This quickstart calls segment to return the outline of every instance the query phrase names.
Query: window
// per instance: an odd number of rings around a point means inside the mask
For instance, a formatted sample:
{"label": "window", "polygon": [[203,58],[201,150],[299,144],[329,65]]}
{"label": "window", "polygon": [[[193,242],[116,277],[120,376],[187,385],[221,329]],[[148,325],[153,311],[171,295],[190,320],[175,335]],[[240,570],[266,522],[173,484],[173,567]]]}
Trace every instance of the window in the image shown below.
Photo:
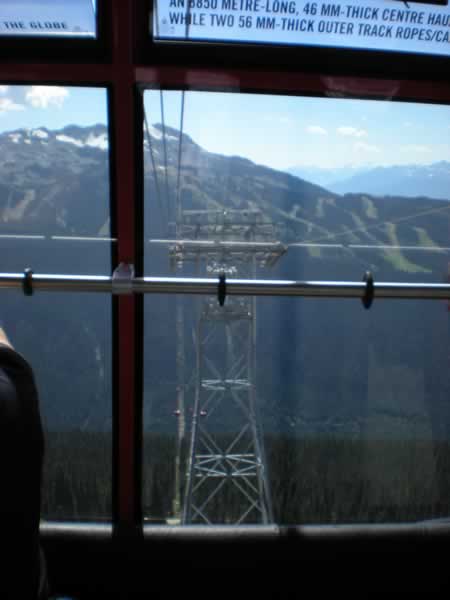
{"label": "window", "polygon": [[[55,86],[12,86],[2,85],[0,100],[1,117],[0,130],[1,161],[0,248],[3,272],[22,272],[26,267],[38,274],[110,274],[112,244],[110,220],[109,167],[106,93],[104,89]],[[2,291],[1,318],[12,343],[31,363],[36,375],[46,442],[43,518],[53,520],[109,519],[111,515],[111,321],[111,300],[109,295],[37,292],[31,299],[16,291]]]}
{"label": "window", "polygon": [[[149,296],[145,297],[144,424],[144,518],[150,523],[180,524],[261,524],[414,522],[448,516],[448,465],[450,414],[447,409],[449,338],[448,302],[377,300],[367,312],[359,300],[228,297],[222,308],[215,297]],[[370,269],[376,281],[447,283],[449,275],[450,148],[441,135],[450,125],[450,108],[446,105],[332,98],[150,89],[144,92],[145,270],[147,275],[237,279],[358,281]]]}
{"label": "window", "polygon": [[[449,529],[395,524],[447,517],[448,359],[448,147],[446,135],[450,94],[445,41],[447,2],[372,1],[354,7],[399,11],[391,34],[401,27],[413,37],[388,46],[380,28],[362,41],[342,32],[307,41],[308,32],[281,30],[286,14],[267,14],[267,9],[290,11],[291,2],[252,3],[261,14],[250,15],[251,3],[217,2],[216,34],[199,24],[210,9],[203,3],[98,0],[94,25],[72,36],[46,32],[35,38],[15,27],[1,39],[0,140],[4,158],[0,161],[0,248],[5,272],[16,272],[15,286],[26,266],[39,273],[95,276],[104,293],[35,291],[32,300],[21,293],[3,290],[2,318],[17,348],[29,358],[37,374],[47,441],[47,460],[42,527],[51,571],[63,580],[68,572],[65,548],[86,563],[94,584],[111,570],[111,541],[124,543],[117,569],[129,585],[128,559],[153,557],[159,541],[166,550],[157,556],[185,558],[187,539],[209,555],[209,539],[219,540],[223,557],[229,554],[224,539],[230,536],[246,557],[247,547],[238,540],[269,539],[270,552],[291,538],[285,557],[299,548],[285,525],[362,523],[350,530],[366,540],[380,534],[387,537]],[[375,299],[368,312],[359,299],[254,297],[247,291],[279,280],[286,294],[286,280],[360,281],[368,269],[377,283],[391,280],[401,287],[438,284],[440,301]],[[359,30],[360,16],[337,17],[337,3],[296,3],[299,21],[341,21]],[[349,528],[321,527],[319,536],[346,538]],[[135,266],[135,281],[117,278],[120,262]],[[426,27],[412,22],[412,13],[436,15]],[[248,277],[247,290],[235,296],[237,277]],[[315,539],[317,529],[302,527],[299,539]],[[226,29],[222,16],[232,14],[239,30]],[[145,534],[137,552],[128,553],[129,542]],[[53,2],[56,22],[69,17]],[[83,597],[85,591],[77,580],[72,595]],[[210,523],[209,530],[181,526]],[[179,23],[163,23],[172,13]],[[419,38],[434,31],[434,41]],[[142,283],[149,275],[163,280]],[[212,283],[185,281],[202,277]],[[147,284],[153,293],[140,296]],[[389,524],[381,529],[364,524]]]}

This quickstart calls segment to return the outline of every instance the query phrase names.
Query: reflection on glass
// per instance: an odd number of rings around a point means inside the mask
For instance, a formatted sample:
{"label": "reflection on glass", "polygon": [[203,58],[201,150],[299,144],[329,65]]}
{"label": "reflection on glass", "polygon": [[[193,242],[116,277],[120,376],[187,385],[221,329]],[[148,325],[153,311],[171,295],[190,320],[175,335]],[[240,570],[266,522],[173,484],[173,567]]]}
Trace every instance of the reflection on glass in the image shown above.
{"label": "reflection on glass", "polygon": [[62,37],[95,38],[97,29],[96,24],[96,0],[0,0],[0,36],[17,37],[25,36],[40,37]]}
{"label": "reflection on glass", "polygon": [[35,293],[30,299],[16,292],[2,291],[2,319],[9,336],[16,349],[25,356],[32,366],[36,377],[45,438],[44,478],[42,500],[42,518],[46,520],[102,520],[111,518],[111,466],[112,447],[111,424],[111,301],[108,295],[82,295],[63,293]]}
{"label": "reflection on glass", "polygon": [[[146,521],[188,524],[399,522],[448,516],[447,478],[450,429],[448,409],[448,307],[446,302],[378,301],[366,312],[359,301],[341,300],[228,298],[222,308],[215,298],[152,298],[145,298],[144,503]],[[369,269],[378,281],[447,282],[449,267],[450,155],[440,133],[450,123],[448,106],[366,101],[153,90],[144,94],[146,117],[144,126],[146,274],[174,274],[236,278],[360,280]]]}
{"label": "reflection on glass", "polygon": [[[109,274],[111,270],[111,238],[109,220],[109,178],[106,97],[105,90],[42,86],[0,86],[0,108],[7,116],[0,126],[1,159],[0,164],[0,242],[1,272],[21,272],[30,267],[35,273],[78,274]],[[111,302],[109,296],[38,292],[29,298],[16,292],[2,291],[1,318],[12,343],[29,361],[36,375],[46,442],[43,519],[106,519],[111,517]]]}

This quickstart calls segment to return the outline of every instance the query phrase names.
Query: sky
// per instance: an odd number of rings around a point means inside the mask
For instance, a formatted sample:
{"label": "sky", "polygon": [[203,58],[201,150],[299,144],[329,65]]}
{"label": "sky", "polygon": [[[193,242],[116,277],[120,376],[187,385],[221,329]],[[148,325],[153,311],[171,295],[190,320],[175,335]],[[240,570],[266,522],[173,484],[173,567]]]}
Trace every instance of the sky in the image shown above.
{"label": "sky", "polygon": [[[206,150],[220,154],[241,156],[263,165],[282,170],[295,166],[313,166],[327,168],[382,165],[427,164],[443,160],[450,161],[450,106],[440,105],[323,98],[204,92],[185,92],[184,132]],[[107,122],[107,93],[105,89],[52,86],[7,86],[0,83],[0,132],[26,128],[60,129],[70,124],[86,126]],[[178,129],[180,125],[181,103],[182,94],[178,91],[164,91],[162,95],[165,124]],[[145,107],[149,124],[162,123],[161,96],[159,90],[147,90],[145,94]]]}
{"label": "sky", "polygon": [[[428,164],[443,160],[450,161],[450,106],[439,105],[340,99],[222,93],[185,92],[184,131],[206,150],[222,154],[243,156],[257,163],[280,169],[301,165],[335,168],[347,166],[414,164]],[[180,128],[181,92],[165,90],[163,97],[165,123],[176,128]],[[148,90],[145,95],[145,104],[149,123],[162,122],[160,91]]]}
{"label": "sky", "polygon": [[22,128],[32,128],[45,127],[49,129],[60,129],[70,124],[75,124],[81,126],[88,126],[100,123],[107,124],[107,90],[99,88],[48,86],[14,86],[0,85],[0,132],[11,131]]}

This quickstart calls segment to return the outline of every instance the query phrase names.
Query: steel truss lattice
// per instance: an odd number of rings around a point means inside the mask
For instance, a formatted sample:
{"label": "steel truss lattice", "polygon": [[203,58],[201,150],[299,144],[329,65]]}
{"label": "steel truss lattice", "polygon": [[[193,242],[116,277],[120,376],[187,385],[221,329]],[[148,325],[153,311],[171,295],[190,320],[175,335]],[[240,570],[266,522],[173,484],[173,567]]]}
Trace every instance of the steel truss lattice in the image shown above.
{"label": "steel truss lattice", "polygon": [[[247,297],[229,297],[222,308],[214,297],[197,300],[197,318],[195,340],[196,357],[194,395],[183,506],[180,512],[183,524],[203,523],[212,524],[269,523],[273,521],[272,508],[261,425],[258,411],[255,376],[256,364],[256,299]],[[169,249],[172,266],[180,268],[187,263],[197,264],[197,270],[212,274],[225,273],[228,277],[255,278],[257,268],[272,266],[285,251],[285,247],[275,240],[275,227],[264,219],[260,211],[252,210],[212,211],[179,211],[176,226],[177,238]],[[182,421],[179,427],[179,435],[185,435],[184,398],[179,395],[186,387],[183,369],[184,363],[180,348],[184,344],[183,321],[180,308],[178,314],[178,373],[179,383],[178,414]],[[181,509],[179,497],[174,504]],[[182,462],[178,457],[177,469]]]}

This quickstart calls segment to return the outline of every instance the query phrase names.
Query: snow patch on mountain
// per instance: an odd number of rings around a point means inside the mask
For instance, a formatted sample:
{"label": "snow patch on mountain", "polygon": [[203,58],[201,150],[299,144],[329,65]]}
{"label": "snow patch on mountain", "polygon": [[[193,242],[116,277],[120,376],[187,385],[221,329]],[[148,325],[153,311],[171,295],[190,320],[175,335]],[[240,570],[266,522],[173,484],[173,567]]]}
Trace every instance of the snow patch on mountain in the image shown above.
{"label": "snow patch on mountain", "polygon": [[47,139],[49,136],[47,132],[41,129],[36,129],[38,130],[34,130],[31,132],[31,136],[34,137],[41,139]]}
{"label": "snow patch on mountain", "polygon": [[56,138],[57,141],[65,143],[69,143],[74,145],[78,147],[83,147],[86,145],[81,141],[76,139],[69,136],[63,135],[57,135]]}
{"label": "snow patch on mountain", "polygon": [[9,138],[13,143],[18,144],[21,139],[22,139],[22,135],[19,133],[12,133],[8,135]]}
{"label": "snow patch on mountain", "polygon": [[161,131],[152,125],[150,125],[149,128],[149,132],[150,136],[158,140],[161,140],[163,136]]}
{"label": "snow patch on mountain", "polygon": [[91,147],[98,148],[102,150],[107,150],[109,145],[108,141],[108,137],[106,133],[97,136],[93,134],[90,134],[85,143],[85,145]]}

